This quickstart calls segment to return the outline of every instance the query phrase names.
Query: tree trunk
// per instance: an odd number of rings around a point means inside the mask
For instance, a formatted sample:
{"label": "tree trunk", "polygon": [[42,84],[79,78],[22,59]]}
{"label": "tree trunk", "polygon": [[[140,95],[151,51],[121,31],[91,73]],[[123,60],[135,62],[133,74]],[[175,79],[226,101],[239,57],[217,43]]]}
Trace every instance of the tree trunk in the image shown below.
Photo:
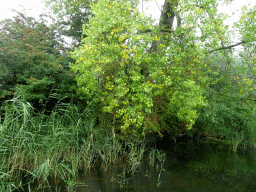
{"label": "tree trunk", "polygon": [[162,13],[161,14],[160,21],[159,25],[165,29],[167,30],[171,30],[173,26],[174,18],[175,16],[174,7],[176,4],[176,2],[172,2],[171,4],[168,0],[165,0],[163,7]]}

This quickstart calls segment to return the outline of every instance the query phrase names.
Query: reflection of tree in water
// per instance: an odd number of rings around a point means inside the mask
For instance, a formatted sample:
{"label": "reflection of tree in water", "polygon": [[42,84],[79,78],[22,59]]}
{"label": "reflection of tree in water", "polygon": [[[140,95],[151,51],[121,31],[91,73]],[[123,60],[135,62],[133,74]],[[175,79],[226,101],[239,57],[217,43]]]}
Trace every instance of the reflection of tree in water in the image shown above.
{"label": "reflection of tree in water", "polygon": [[[204,144],[200,145],[186,144],[178,144],[176,150],[167,150],[163,151],[166,157],[163,167],[160,166],[163,161],[161,158],[157,158],[156,154],[158,150],[147,151],[144,153],[144,157],[134,174],[129,173],[129,164],[128,159],[118,160],[116,164],[110,164],[107,170],[103,171],[100,163],[95,166],[99,168],[92,169],[90,174],[83,178],[84,185],[89,185],[78,191],[78,192],[91,191],[108,191],[113,192],[129,190],[130,191],[141,191],[154,192],[158,190],[161,191],[176,191],[180,192],[187,191],[196,191],[200,192],[209,191],[227,191],[227,189],[234,189],[234,184],[240,189],[250,189],[247,191],[253,191],[255,185],[253,181],[254,177],[253,169],[250,171],[244,172],[243,167],[249,170],[249,163],[251,167],[254,163],[255,156],[255,151],[250,151],[251,160],[247,157],[247,163],[244,161],[245,157],[238,159],[230,153],[229,155],[227,150],[218,150],[215,145]],[[232,167],[232,163],[236,163],[236,167]],[[162,168],[166,171],[160,172],[161,167]],[[161,174],[159,182],[158,181],[159,174]],[[156,185],[160,182],[158,189]],[[231,182],[228,184],[225,182]]]}
{"label": "reflection of tree in water", "polygon": [[130,169],[129,160],[124,158],[118,160],[113,164],[108,164],[107,170],[103,169],[101,163],[96,163],[94,168],[88,173],[80,179],[80,184],[76,187],[77,192],[96,191],[103,191],[112,192],[122,190],[126,190],[128,189],[134,191],[147,191],[156,188],[158,176],[160,171],[161,163],[163,163],[162,159],[158,159],[154,157],[153,161],[149,159],[149,155],[148,157],[143,158],[143,159],[133,174]]}

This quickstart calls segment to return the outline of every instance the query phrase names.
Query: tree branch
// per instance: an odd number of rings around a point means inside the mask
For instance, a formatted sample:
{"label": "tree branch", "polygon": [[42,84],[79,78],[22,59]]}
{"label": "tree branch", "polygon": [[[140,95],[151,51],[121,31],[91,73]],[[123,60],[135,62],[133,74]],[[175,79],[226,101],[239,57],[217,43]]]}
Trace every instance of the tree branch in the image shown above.
{"label": "tree branch", "polygon": [[[173,33],[174,31],[166,29],[161,29],[160,32]],[[150,33],[153,31],[151,29],[147,29],[143,31],[138,31],[141,33]]]}
{"label": "tree branch", "polygon": [[221,50],[225,49],[229,49],[244,43],[248,43],[246,41],[242,41],[236,44],[225,47],[218,48],[218,49],[207,52],[210,53]]}

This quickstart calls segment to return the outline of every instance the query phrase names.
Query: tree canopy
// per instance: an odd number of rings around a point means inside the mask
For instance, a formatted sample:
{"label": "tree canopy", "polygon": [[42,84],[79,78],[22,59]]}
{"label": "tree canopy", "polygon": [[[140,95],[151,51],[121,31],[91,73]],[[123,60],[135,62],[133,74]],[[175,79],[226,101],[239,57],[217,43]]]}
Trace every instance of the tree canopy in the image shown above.
{"label": "tree canopy", "polygon": [[1,100],[3,100],[18,93],[27,101],[38,101],[42,104],[47,98],[51,91],[62,95],[63,96],[68,96],[72,92],[71,87],[75,85],[75,81],[74,78],[69,70],[69,62],[72,60],[65,50],[66,50],[56,32],[56,25],[48,26],[42,16],[40,21],[36,21],[34,18],[26,16],[25,14],[17,12],[17,16],[12,19],[6,19],[1,22],[0,35],[0,77],[1,87],[0,92]]}
{"label": "tree canopy", "polygon": [[[93,4],[90,18],[88,24],[83,25],[83,34],[87,37],[82,39],[82,45],[73,52],[72,56],[76,61],[71,67],[72,71],[76,72],[79,92],[85,95],[89,103],[99,106],[102,114],[108,114],[112,122],[113,131],[123,136],[132,135],[140,136],[149,131],[173,130],[173,122],[170,117],[177,117],[183,126],[183,130],[189,130],[194,125],[199,114],[198,109],[208,104],[205,94],[213,78],[207,74],[212,69],[207,62],[206,56],[213,52],[224,50],[229,50],[238,45],[232,45],[230,35],[232,31],[223,23],[227,16],[216,9],[220,3],[229,4],[230,0],[222,1],[215,0],[205,1],[193,1],[183,0],[165,1],[163,8],[159,25],[155,25],[153,20],[140,13],[137,8],[139,1],[119,1],[103,0]],[[244,20],[248,22],[254,18],[255,11],[244,8],[243,16],[237,26],[243,36],[240,44],[248,42],[248,36],[252,41],[255,36],[253,32],[255,25],[248,25]],[[177,24],[173,24],[176,18]],[[179,128],[178,132],[183,131]]]}
{"label": "tree canopy", "polygon": [[55,22],[60,26],[59,29],[60,33],[63,35],[70,37],[74,40],[75,46],[79,46],[81,42],[81,37],[85,35],[86,34],[82,34],[82,26],[83,24],[88,22],[89,17],[90,13],[90,7],[91,1],[87,0],[78,0],[74,1],[66,0],[44,0],[46,7],[49,8],[51,17],[56,15],[56,19]]}

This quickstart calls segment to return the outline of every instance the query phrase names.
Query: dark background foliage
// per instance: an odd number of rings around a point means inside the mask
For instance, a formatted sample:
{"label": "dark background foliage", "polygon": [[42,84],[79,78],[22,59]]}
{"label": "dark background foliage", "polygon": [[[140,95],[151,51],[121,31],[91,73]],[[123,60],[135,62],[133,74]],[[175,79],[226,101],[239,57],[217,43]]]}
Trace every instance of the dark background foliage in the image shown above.
{"label": "dark background foliage", "polygon": [[[74,74],[69,69],[69,64],[72,60],[69,54],[70,49],[64,46],[64,41],[58,31],[57,25],[48,25],[45,18],[46,16],[42,14],[38,21],[22,13],[17,12],[17,16],[1,21],[0,36],[0,68],[0,80],[1,84],[0,91],[0,102],[11,98],[19,93],[24,98],[21,98],[31,103],[37,110],[41,110],[44,105],[46,108],[46,102],[49,109],[54,107],[59,98],[66,98],[65,101],[70,102],[70,97],[74,98],[72,102],[79,101],[78,97],[74,96],[76,82]],[[49,98],[49,94],[58,94],[58,98]]]}

